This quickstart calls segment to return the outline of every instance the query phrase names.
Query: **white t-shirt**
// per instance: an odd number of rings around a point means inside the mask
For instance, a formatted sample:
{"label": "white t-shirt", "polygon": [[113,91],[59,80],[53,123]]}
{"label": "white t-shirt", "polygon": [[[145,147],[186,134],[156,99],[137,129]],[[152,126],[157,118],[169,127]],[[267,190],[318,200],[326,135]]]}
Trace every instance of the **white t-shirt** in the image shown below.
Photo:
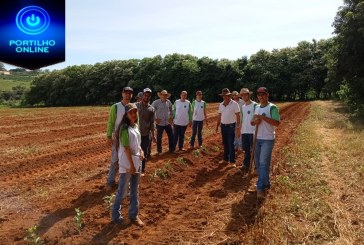
{"label": "white t-shirt", "polygon": [[249,104],[250,105],[245,104],[242,106],[241,115],[242,125],[241,130],[241,134],[254,134],[255,130],[255,126],[252,126],[251,123],[254,117],[255,107],[256,109],[257,103],[253,101]]}
{"label": "white t-shirt", "polygon": [[174,124],[181,126],[187,126],[191,120],[192,119],[191,114],[191,103],[187,100],[186,99],[183,103],[181,100],[176,100],[173,106],[174,120]]}
{"label": "white t-shirt", "polygon": [[193,116],[193,120],[196,121],[203,121],[205,118],[204,111],[206,107],[206,102],[202,100],[200,102],[196,100],[195,99],[192,103]]}
{"label": "white t-shirt", "polygon": [[[263,115],[269,118],[273,118],[275,120],[280,121],[279,111],[277,106],[269,102],[268,105],[262,108],[260,105],[257,105],[255,110],[255,114],[259,115]],[[276,139],[275,138],[275,127],[272,125],[263,120],[259,126],[257,135],[257,139],[270,140]]]}
{"label": "white t-shirt", "polygon": [[221,113],[221,123],[224,124],[229,124],[236,123],[236,113],[240,113],[240,108],[238,103],[233,100],[230,100],[229,104],[226,106],[224,106],[224,102],[220,103],[219,106],[218,112]]}
{"label": "white t-shirt", "polygon": [[[139,131],[139,127],[137,126],[133,127],[129,126],[127,129],[128,135],[128,142],[130,149],[132,153],[132,157],[133,161],[136,171],[140,171],[139,169],[141,165],[140,154],[141,135]],[[129,170],[131,165],[127,157],[125,152],[125,148],[123,145],[123,137],[125,140],[125,135],[122,135],[120,138],[118,155],[119,159],[119,173],[126,173],[128,168]],[[124,132],[121,132],[123,129],[120,130],[121,133],[127,133],[125,129]]]}

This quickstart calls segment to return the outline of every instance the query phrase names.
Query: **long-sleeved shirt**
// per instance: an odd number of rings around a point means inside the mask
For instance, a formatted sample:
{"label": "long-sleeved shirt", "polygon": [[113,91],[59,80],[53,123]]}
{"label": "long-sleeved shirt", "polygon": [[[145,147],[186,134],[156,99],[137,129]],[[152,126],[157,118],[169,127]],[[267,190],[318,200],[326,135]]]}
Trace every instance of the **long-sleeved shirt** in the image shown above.
{"label": "long-sleeved shirt", "polygon": [[157,125],[161,126],[165,126],[169,125],[169,119],[173,118],[172,117],[172,105],[171,101],[167,99],[164,103],[161,99],[156,99],[152,104],[155,110],[155,119],[159,119],[160,121]]}
{"label": "long-sleeved shirt", "polygon": [[139,128],[141,136],[148,136],[152,130],[153,131],[154,131],[155,111],[154,107],[150,104],[146,105],[144,103],[140,102],[139,101],[136,105],[138,109],[139,121]]}
{"label": "long-sleeved shirt", "polygon": [[182,126],[185,126],[189,124],[192,120],[192,110],[190,101],[186,100],[182,102],[180,99],[178,101],[177,99],[173,105],[173,112],[174,124]]}

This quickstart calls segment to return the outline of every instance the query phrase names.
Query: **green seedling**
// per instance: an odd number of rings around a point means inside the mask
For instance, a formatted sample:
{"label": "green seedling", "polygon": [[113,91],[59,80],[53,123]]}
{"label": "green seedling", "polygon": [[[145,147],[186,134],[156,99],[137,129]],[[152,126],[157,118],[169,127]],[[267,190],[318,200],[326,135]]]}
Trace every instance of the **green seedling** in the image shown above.
{"label": "green seedling", "polygon": [[220,151],[220,147],[218,146],[214,146],[213,148],[215,152],[219,152]]}
{"label": "green seedling", "polygon": [[115,194],[113,193],[114,194],[104,196],[103,199],[107,210],[110,210],[111,209],[115,198]]}
{"label": "green seedling", "polygon": [[79,209],[81,208],[75,208],[76,214],[74,217],[74,222],[75,220],[77,230],[80,232],[84,225],[84,221],[83,219],[85,212],[83,212]]}
{"label": "green seedling", "polygon": [[184,158],[180,157],[176,159],[177,163],[181,165],[186,166],[188,165],[186,161],[185,162]]}
{"label": "green seedling", "polygon": [[169,162],[168,162],[164,165],[164,169],[168,171],[173,170],[173,165]]}
{"label": "green seedling", "polygon": [[43,244],[43,242],[40,237],[37,233],[37,231],[38,227],[35,225],[33,226],[32,226],[26,230],[26,237],[23,239],[29,244],[36,245]]}
{"label": "green seedling", "polygon": [[194,156],[197,157],[200,155],[200,151],[201,150],[197,149],[193,151]]}

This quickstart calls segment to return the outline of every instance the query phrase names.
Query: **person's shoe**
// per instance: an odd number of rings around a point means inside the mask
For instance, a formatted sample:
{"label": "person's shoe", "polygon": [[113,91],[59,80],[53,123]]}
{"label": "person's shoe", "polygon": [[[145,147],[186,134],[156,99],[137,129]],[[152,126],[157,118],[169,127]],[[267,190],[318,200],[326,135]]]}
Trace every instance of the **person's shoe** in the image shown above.
{"label": "person's shoe", "polygon": [[143,227],[145,225],[143,221],[138,217],[140,216],[136,216],[136,218],[132,219],[131,218],[131,222],[132,222],[141,227]]}
{"label": "person's shoe", "polygon": [[265,191],[259,190],[257,192],[257,199],[260,200],[264,200],[266,195]]}
{"label": "person's shoe", "polygon": [[145,176],[145,172],[142,172],[141,175],[141,177],[144,177]]}
{"label": "person's shoe", "polygon": [[184,148],[179,148],[179,151],[186,151],[186,149]]}
{"label": "person's shoe", "polygon": [[230,165],[235,168],[236,167],[236,163],[234,162],[230,162]]}
{"label": "person's shoe", "polygon": [[220,160],[219,163],[220,164],[228,164],[228,161],[224,160]]}

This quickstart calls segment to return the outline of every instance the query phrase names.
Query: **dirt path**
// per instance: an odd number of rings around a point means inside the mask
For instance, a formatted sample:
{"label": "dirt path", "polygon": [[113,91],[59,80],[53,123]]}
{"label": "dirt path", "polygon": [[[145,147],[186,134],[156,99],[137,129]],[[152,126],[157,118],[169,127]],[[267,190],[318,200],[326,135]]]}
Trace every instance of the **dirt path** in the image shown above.
{"label": "dirt path", "polygon": [[[148,225],[143,229],[132,226],[123,230],[109,224],[109,213],[105,208],[102,198],[105,194],[104,186],[109,152],[104,143],[103,129],[94,121],[89,121],[95,125],[92,130],[86,130],[87,126],[79,128],[70,123],[65,128],[57,123],[53,137],[37,138],[37,133],[33,127],[27,137],[23,138],[23,144],[39,141],[41,146],[33,153],[15,160],[7,151],[0,157],[5,161],[0,167],[0,181],[2,188],[0,195],[2,201],[0,209],[0,239],[7,243],[22,242],[24,230],[34,224],[38,224],[41,237],[49,244],[99,244],[125,242],[133,244],[138,240],[138,244],[194,242],[214,243],[232,241],[238,242],[245,230],[254,223],[258,209],[255,205],[255,193],[246,191],[255,184],[254,178],[249,184],[246,177],[241,176],[236,169],[217,163],[221,158],[221,136],[210,130],[205,130],[205,148],[198,153],[189,151],[179,154],[166,154],[161,157],[151,159],[148,169],[151,173],[156,168],[162,168],[168,161],[173,166],[168,180],[158,179],[152,182],[147,175],[142,180],[140,190],[140,215]],[[274,153],[273,162],[279,162],[280,148],[288,143],[292,134],[308,112],[309,103],[293,103],[284,105],[281,109],[282,122],[277,131],[277,137]],[[74,209],[79,207],[85,211],[85,227],[79,236],[74,227],[73,217],[75,213]],[[0,138],[0,141],[8,147],[19,140],[17,133],[22,131],[16,131],[15,135],[7,134],[7,140]],[[210,128],[215,128],[216,104],[209,108]],[[98,119],[107,117],[107,109],[94,116]],[[29,120],[29,124],[34,124],[37,120]],[[241,154],[237,162],[243,161]],[[76,109],[70,115],[79,113]],[[191,134],[189,128],[187,135]],[[44,131],[50,132],[49,128]]]}

